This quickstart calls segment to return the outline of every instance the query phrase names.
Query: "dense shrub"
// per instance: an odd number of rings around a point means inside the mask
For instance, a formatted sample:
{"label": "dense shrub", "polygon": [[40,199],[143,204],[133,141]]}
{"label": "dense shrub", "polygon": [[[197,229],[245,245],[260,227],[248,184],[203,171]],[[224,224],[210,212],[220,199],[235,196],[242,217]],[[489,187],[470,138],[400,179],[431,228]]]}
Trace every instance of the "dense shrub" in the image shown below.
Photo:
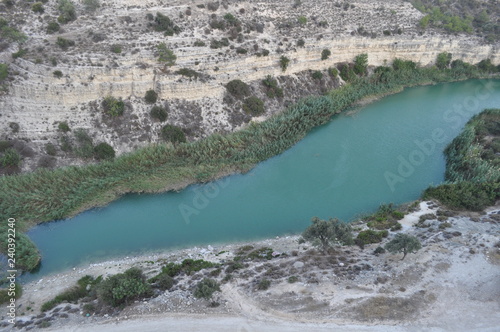
{"label": "dense shrub", "polygon": [[89,12],[94,12],[99,8],[101,7],[100,1],[98,0],[83,0],[83,4],[86,11]]}
{"label": "dense shrub", "polygon": [[103,142],[104,143],[100,143],[94,147],[94,155],[97,160],[109,160],[114,158],[115,156],[115,152],[113,148],[113,147],[108,144]]}
{"label": "dense shrub", "polygon": [[41,309],[42,312],[48,311],[63,302],[77,303],[81,299],[88,295],[91,289],[102,281],[102,277],[95,279],[91,276],[87,275],[78,280],[76,285],[64,291],[51,300],[42,304]]}
{"label": "dense shrub", "polygon": [[147,282],[141,270],[137,268],[131,268],[122,273],[114,275],[106,279],[99,284],[97,292],[99,300],[105,303],[115,307],[127,305],[133,301],[142,297],[148,297],[152,295],[151,287]]}
{"label": "dense shrub", "polygon": [[352,67],[348,64],[344,63],[345,64],[339,64],[338,69],[339,67],[339,75],[344,81],[348,82],[352,82],[356,77],[356,75]]}
{"label": "dense shrub", "polygon": [[81,158],[88,159],[88,158],[92,158],[94,154],[94,150],[93,141],[86,130],[81,128],[79,128],[74,131],[74,136],[78,145],[74,150],[75,155],[76,155]]}
{"label": "dense shrub", "polygon": [[353,69],[356,74],[361,75],[366,75],[367,73],[368,59],[368,55],[365,53],[358,55],[355,58],[354,65]]}
{"label": "dense shrub", "polygon": [[8,74],[8,65],[6,64],[0,63],[0,83],[7,78]]}
{"label": "dense shrub", "polygon": [[317,70],[311,73],[311,77],[314,79],[318,80],[322,79],[323,75],[321,71]]}
{"label": "dense shrub", "polygon": [[328,69],[328,73],[332,78],[336,78],[338,75],[338,70],[336,68],[332,67],[331,67],[329,68]]}
{"label": "dense shrub", "polygon": [[162,128],[161,132],[161,136],[164,140],[169,142],[176,143],[186,142],[186,138],[184,133],[181,128],[171,125],[167,125]]}
{"label": "dense shrub", "polygon": [[[10,290],[8,289],[0,289],[0,304],[6,304],[10,303],[11,298],[10,294],[9,296]],[[15,298],[18,299],[22,294],[22,288],[21,284],[17,283],[15,283],[14,290],[15,294]]]}
{"label": "dense shrub", "polygon": [[173,51],[168,48],[167,47],[165,43],[160,43],[157,47],[158,57],[158,61],[165,63],[166,66],[172,66],[174,65],[177,58]]}
{"label": "dense shrub", "polygon": [[242,107],[245,113],[249,114],[253,116],[257,116],[263,114],[265,110],[264,107],[264,102],[259,98],[255,96],[252,96],[245,99]]}
{"label": "dense shrub", "polygon": [[63,121],[58,124],[58,130],[65,133],[66,132],[70,131],[71,130],[67,122],[65,121]]}
{"label": "dense shrub", "polygon": [[11,129],[13,133],[18,133],[20,128],[20,125],[16,122],[10,122],[9,124],[9,128]]}
{"label": "dense shrub", "polygon": [[154,21],[154,29],[157,31],[165,32],[163,33],[167,36],[173,36],[174,34],[178,34],[181,30],[178,26],[174,24],[172,20],[168,17],[160,13],[157,13],[155,18]]}
{"label": "dense shrub", "polygon": [[43,6],[43,3],[39,2],[35,2],[31,7],[32,11],[36,13],[44,13],[45,10]]}
{"label": "dense shrub", "polygon": [[323,49],[321,55],[321,60],[325,60],[329,58],[331,54],[331,51],[328,49]]}
{"label": "dense shrub", "polygon": [[17,151],[13,148],[8,148],[0,158],[0,164],[4,167],[17,167],[20,165],[21,161],[21,157]]}
{"label": "dense shrub", "polygon": [[28,50],[24,48],[20,48],[17,52],[13,53],[12,52],[12,57],[15,59],[19,58],[23,58],[28,52]]}
{"label": "dense shrub", "polygon": [[304,39],[300,38],[297,42],[297,46],[300,47],[304,47],[305,43]]}
{"label": "dense shrub", "polygon": [[282,98],[283,96],[283,91],[282,89],[278,87],[278,84],[276,79],[272,78],[272,76],[268,75],[262,82],[265,88],[266,95],[270,98],[276,98],[274,97]]}
{"label": "dense shrub", "polygon": [[307,17],[303,16],[299,16],[297,20],[300,25],[304,25],[307,24]]}
{"label": "dense shrub", "polygon": [[270,285],[271,285],[271,281],[265,278],[261,280],[260,280],[258,284],[257,285],[257,289],[260,290],[265,290],[269,289]]}
{"label": "dense shrub", "polygon": [[436,66],[440,69],[442,70],[448,68],[450,65],[452,57],[452,55],[451,53],[443,52],[439,54],[438,55],[436,61]]}
{"label": "dense shrub", "polygon": [[62,78],[63,76],[63,75],[62,71],[58,70],[57,70],[53,72],[53,76],[57,78]]}
{"label": "dense shrub", "polygon": [[58,22],[64,24],[72,21],[76,19],[77,16],[74,4],[69,0],[58,0],[58,9],[60,13],[60,15],[58,18]]}
{"label": "dense shrub", "polygon": [[166,109],[160,106],[153,106],[151,109],[150,114],[152,118],[159,120],[157,121],[163,122],[167,120],[168,114]]}
{"label": "dense shrub", "polygon": [[148,90],[145,95],[145,99],[146,103],[153,104],[157,101],[158,95],[154,90]]}
{"label": "dense shrub", "polygon": [[60,30],[60,26],[57,22],[53,21],[51,22],[49,22],[47,26],[47,33],[51,34],[59,31]]}
{"label": "dense shrub", "polygon": [[193,44],[193,46],[197,47],[201,47],[206,46],[206,43],[202,41],[195,41]]}
{"label": "dense shrub", "polygon": [[125,109],[125,105],[123,101],[121,99],[117,99],[111,96],[106,96],[102,102],[102,105],[104,113],[109,116],[114,117],[122,115]]}
{"label": "dense shrub", "polygon": [[112,45],[111,45],[110,49],[112,53],[114,53],[118,54],[122,53],[122,46],[119,44],[114,44]]}
{"label": "dense shrub", "polygon": [[56,148],[52,143],[48,143],[45,145],[45,149],[47,154],[52,156],[56,155]]}
{"label": "dense shrub", "polygon": [[221,38],[223,39],[219,40],[212,39],[210,43],[210,48],[215,49],[216,49],[229,46],[229,40],[226,38]]}
{"label": "dense shrub", "polygon": [[244,82],[238,79],[229,82],[226,86],[227,91],[233,96],[239,99],[241,99],[250,95],[250,87]]}
{"label": "dense shrub", "polygon": [[388,236],[388,231],[384,230],[382,231],[366,230],[360,232],[355,240],[356,244],[360,245],[358,246],[363,246],[367,244],[377,243],[381,242],[383,238]]}
{"label": "dense shrub", "polygon": [[74,46],[75,44],[76,43],[72,40],[61,37],[58,37],[56,43],[61,49],[66,50],[70,47]]}
{"label": "dense shrub", "polygon": [[290,59],[289,58],[285,56],[281,56],[280,59],[280,66],[283,72],[285,72],[288,67],[289,63],[290,63]]}
{"label": "dense shrub", "polygon": [[202,298],[208,300],[212,298],[214,292],[219,291],[220,291],[220,287],[218,283],[213,279],[205,278],[197,284],[195,289],[194,290],[193,295],[197,298]]}
{"label": "dense shrub", "polygon": [[175,72],[175,74],[177,74],[191,78],[197,78],[201,76],[201,73],[198,72],[194,70],[187,68],[182,68]]}

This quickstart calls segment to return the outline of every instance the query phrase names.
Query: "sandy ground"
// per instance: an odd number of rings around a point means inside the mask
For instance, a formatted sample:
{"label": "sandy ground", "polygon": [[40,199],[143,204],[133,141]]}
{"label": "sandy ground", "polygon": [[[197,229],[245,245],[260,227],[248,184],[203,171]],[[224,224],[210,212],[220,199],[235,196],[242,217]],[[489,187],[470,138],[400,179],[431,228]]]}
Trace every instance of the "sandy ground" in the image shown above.
{"label": "sandy ground", "polygon": [[[230,244],[216,247],[196,248],[93,264],[31,282],[24,286],[24,295],[18,302],[18,322],[32,322],[24,327],[0,326],[9,330],[39,330],[43,320],[51,321],[46,331],[245,331],[490,331],[500,331],[500,229],[499,224],[500,206],[488,209],[487,214],[456,215],[445,220],[432,219],[425,221],[427,227],[414,227],[421,215],[437,212],[438,207],[432,203],[422,202],[419,211],[407,215],[401,222],[404,232],[417,236],[424,246],[416,254],[410,254],[401,262],[401,255],[388,254],[374,255],[373,251],[379,244],[368,245],[362,250],[357,247],[345,247],[330,255],[314,252],[308,243],[299,244],[297,236],[284,237],[252,243],[254,248],[270,247],[277,253],[288,253],[268,261],[250,261],[244,269],[232,273],[234,278],[221,284],[221,292],[214,297],[221,305],[212,309],[205,300],[196,299],[191,295],[194,283],[208,273],[203,270],[193,276],[181,278],[176,286],[154,298],[139,301],[117,313],[86,315],[78,305],[64,303],[44,315],[39,313],[40,305],[73,284],[85,274],[106,276],[121,272],[132,266],[141,266],[148,275],[157,274],[164,262],[178,262],[185,258],[202,259],[222,263],[231,261],[242,244]],[[264,277],[271,279],[271,287],[265,291],[256,289],[256,283]],[[299,277],[297,282],[291,283],[287,280],[291,275]],[[438,227],[444,222],[450,223],[451,228]],[[354,225],[363,230],[363,222]]]}

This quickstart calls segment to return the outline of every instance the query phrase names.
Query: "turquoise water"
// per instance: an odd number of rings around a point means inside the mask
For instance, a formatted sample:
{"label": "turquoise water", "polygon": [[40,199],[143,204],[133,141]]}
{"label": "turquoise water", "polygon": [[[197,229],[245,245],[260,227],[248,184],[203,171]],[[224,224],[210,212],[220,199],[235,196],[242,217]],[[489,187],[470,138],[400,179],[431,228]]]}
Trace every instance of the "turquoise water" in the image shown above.
{"label": "turquoise water", "polygon": [[400,203],[416,199],[428,185],[442,183],[445,166],[442,150],[461,130],[470,117],[486,108],[500,107],[500,81],[475,80],[470,81],[411,88],[344,115],[335,116],[333,121],[312,131],[306,138],[284,153],[261,163],[247,174],[234,175],[206,185],[193,185],[182,191],[153,195],[129,194],[103,208],[92,209],[68,220],[49,223],[35,227],[27,233],[42,251],[43,263],[36,277],[67,268],[112,257],[139,254],[155,250],[247,240],[298,233],[307,227],[313,215],[323,218],[334,217],[350,220],[361,213],[373,212],[381,203]]}

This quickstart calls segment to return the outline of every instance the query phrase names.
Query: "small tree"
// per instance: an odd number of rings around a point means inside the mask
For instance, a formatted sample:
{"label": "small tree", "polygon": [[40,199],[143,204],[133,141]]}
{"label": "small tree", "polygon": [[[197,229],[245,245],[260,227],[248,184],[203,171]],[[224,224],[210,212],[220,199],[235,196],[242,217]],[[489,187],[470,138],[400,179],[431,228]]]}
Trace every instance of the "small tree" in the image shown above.
{"label": "small tree", "polygon": [[290,62],[290,60],[289,58],[285,56],[281,56],[280,61],[280,66],[283,72],[285,72]]}
{"label": "small tree", "polygon": [[94,147],[94,155],[96,159],[100,160],[113,159],[115,156],[115,152],[113,148],[113,147],[108,144],[103,142]]}
{"label": "small tree", "polygon": [[312,217],[312,224],[303,232],[302,237],[306,240],[314,243],[318,243],[322,248],[326,252],[331,245],[334,244],[349,245],[353,243],[351,226],[337,219],[330,218],[329,220],[322,220],[316,217]]}
{"label": "small tree", "polygon": [[416,237],[401,233],[398,233],[394,239],[389,242],[385,245],[385,249],[391,253],[394,254],[401,252],[404,254],[402,260],[405,258],[408,253],[412,253],[418,251],[421,247],[421,243]]}
{"label": "small tree", "polygon": [[158,57],[158,61],[165,63],[166,66],[172,66],[174,65],[177,58],[173,51],[168,48],[167,47],[165,43],[160,43],[157,47]]}
{"label": "small tree", "polygon": [[76,19],[77,15],[76,16],[76,11],[73,3],[69,0],[59,0],[58,3],[58,9],[61,15],[58,18],[59,23],[63,23],[61,24],[67,23]]}
{"label": "small tree", "polygon": [[220,287],[216,280],[207,278],[204,278],[203,280],[198,283],[193,293],[193,295],[197,298],[203,298],[207,300],[210,300],[214,292],[219,291],[220,291]]}
{"label": "small tree", "polygon": [[185,135],[181,128],[171,125],[166,125],[162,128],[161,133],[161,135],[164,140],[169,141],[173,143],[183,142],[187,142],[186,141]]}
{"label": "small tree", "polygon": [[355,56],[354,67],[353,69],[356,74],[361,75],[366,75],[367,71],[368,61],[368,55],[365,53]]}
{"label": "small tree", "polygon": [[328,49],[323,49],[321,55],[321,60],[325,60],[328,59],[331,54],[331,51]]}
{"label": "small tree", "polygon": [[264,107],[264,102],[259,98],[255,96],[251,96],[251,97],[246,98],[242,106],[244,112],[253,116],[257,116],[263,114],[265,110]]}
{"label": "small tree", "polygon": [[436,65],[440,70],[445,69],[449,67],[451,62],[452,56],[452,54],[451,53],[443,52],[439,54],[438,55],[436,61]]}
{"label": "small tree", "polygon": [[158,94],[153,90],[148,90],[145,95],[145,101],[150,104],[154,104],[157,100]]}
{"label": "small tree", "polygon": [[130,268],[123,273],[117,274],[110,277],[99,284],[97,292],[99,300],[115,307],[125,305],[138,298],[152,295],[151,286],[147,283],[141,270],[137,268]]}

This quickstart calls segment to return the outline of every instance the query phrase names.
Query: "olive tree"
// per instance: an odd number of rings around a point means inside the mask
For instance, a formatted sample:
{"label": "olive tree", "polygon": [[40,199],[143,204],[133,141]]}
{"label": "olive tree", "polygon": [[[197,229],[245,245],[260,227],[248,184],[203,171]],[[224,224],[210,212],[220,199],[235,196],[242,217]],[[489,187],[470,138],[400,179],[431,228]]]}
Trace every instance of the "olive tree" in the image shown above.
{"label": "olive tree", "polygon": [[399,233],[389,242],[385,245],[385,249],[391,253],[396,254],[402,252],[403,256],[402,261],[408,253],[412,253],[417,251],[422,248],[420,241],[416,237],[405,234]]}
{"label": "olive tree", "polygon": [[320,245],[325,252],[333,245],[337,244],[346,245],[351,245],[353,242],[351,226],[337,219],[330,218],[329,220],[322,220],[317,217],[312,217],[312,224],[303,232],[302,237],[306,240]]}

